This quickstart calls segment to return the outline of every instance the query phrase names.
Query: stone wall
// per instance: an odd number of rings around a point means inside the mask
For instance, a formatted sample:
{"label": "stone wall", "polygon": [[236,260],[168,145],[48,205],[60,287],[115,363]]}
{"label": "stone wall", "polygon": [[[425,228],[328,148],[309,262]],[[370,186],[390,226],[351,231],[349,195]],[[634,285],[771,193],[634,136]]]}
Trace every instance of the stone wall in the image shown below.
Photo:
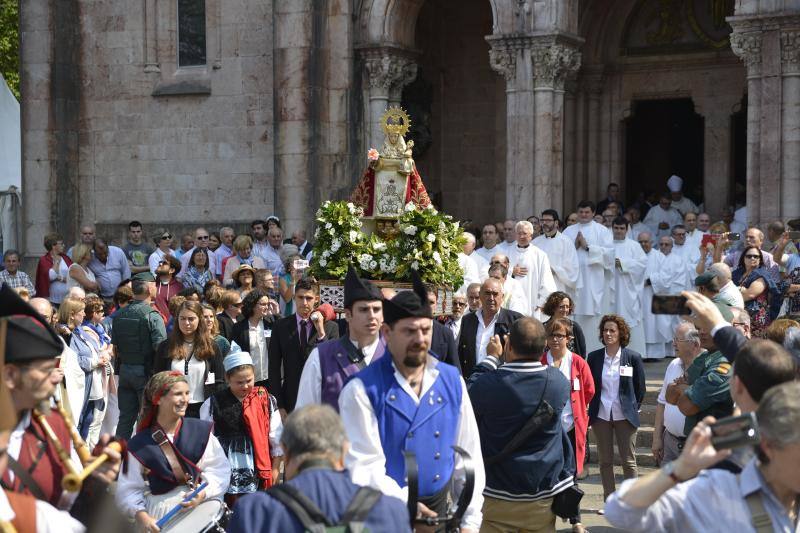
{"label": "stone wall", "polygon": [[[115,2],[107,0],[83,0],[79,2],[50,2],[46,0],[27,0],[21,4],[23,75],[25,253],[39,256],[43,234],[56,228],[70,241],[80,221],[91,221],[119,236],[128,220],[137,219],[150,226],[200,223],[217,226],[224,222],[242,222],[274,212],[272,21],[272,2],[207,0],[206,7],[208,62],[206,67],[177,68],[175,44],[176,29],[175,2]],[[75,76],[81,100],[69,99],[62,83],[66,74]],[[70,24],[65,24],[59,5],[75,5]],[[68,26],[81,38],[65,42],[60,36]]]}

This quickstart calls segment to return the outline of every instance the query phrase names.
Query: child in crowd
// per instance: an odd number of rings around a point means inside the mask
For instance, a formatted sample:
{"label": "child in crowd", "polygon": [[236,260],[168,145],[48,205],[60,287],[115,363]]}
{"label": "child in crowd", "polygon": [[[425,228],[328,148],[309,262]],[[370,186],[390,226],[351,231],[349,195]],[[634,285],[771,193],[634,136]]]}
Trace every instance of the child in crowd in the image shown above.
{"label": "child in crowd", "polygon": [[253,362],[249,353],[243,352],[237,344],[233,343],[230,353],[223,361],[228,387],[214,394],[203,403],[200,412],[200,419],[214,421],[214,432],[223,447],[231,466],[231,481],[224,501],[231,507],[240,496],[268,488],[273,484],[278,475],[282,451],[279,444],[282,430],[282,423],[276,400],[264,387],[256,386]]}

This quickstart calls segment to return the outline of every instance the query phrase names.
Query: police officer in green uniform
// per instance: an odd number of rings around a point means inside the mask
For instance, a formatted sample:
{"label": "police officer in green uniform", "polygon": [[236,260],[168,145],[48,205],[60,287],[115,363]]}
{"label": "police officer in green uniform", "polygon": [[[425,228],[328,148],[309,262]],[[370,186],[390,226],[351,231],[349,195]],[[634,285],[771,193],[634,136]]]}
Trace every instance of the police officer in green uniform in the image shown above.
{"label": "police officer in green uniform", "polygon": [[[733,410],[733,403],[730,393],[731,365],[722,353],[716,349],[709,331],[697,325],[704,351],[696,357],[683,376],[667,387],[666,398],[667,402],[677,406],[685,416],[684,434],[688,435],[697,423],[705,417],[710,415],[719,418],[731,415]],[[725,319],[729,322],[734,318],[728,305],[716,303]]]}
{"label": "police officer in green uniform", "polygon": [[130,439],[140,406],[140,402],[144,387],[152,372],[154,356],[158,345],[166,339],[165,325],[161,316],[151,303],[156,294],[155,277],[148,271],[134,275],[132,281],[133,299],[129,305],[117,311],[112,318],[112,342],[116,349],[116,353],[120,363],[118,373],[119,377],[118,396],[120,415],[116,433],[116,437]]}

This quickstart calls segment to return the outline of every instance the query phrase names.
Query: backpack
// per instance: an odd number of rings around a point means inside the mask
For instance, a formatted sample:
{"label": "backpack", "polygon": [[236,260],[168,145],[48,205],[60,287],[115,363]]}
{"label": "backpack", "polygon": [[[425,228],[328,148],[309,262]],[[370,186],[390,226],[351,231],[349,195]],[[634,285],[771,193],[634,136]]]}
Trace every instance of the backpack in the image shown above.
{"label": "backpack", "polygon": [[377,503],[382,493],[369,487],[360,487],[357,491],[344,512],[338,524],[333,524],[317,506],[305,495],[292,485],[284,483],[272,487],[266,492],[280,502],[295,515],[308,533],[369,533],[364,523],[368,514]]}

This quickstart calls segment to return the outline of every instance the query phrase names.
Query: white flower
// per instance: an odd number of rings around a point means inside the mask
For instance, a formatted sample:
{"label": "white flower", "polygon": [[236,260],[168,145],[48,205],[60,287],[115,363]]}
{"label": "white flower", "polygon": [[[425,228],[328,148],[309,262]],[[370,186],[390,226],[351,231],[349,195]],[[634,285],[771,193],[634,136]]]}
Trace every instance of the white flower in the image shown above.
{"label": "white flower", "polygon": [[[410,225],[403,229],[403,232],[408,235],[415,235],[417,230],[417,227],[413,225]],[[414,204],[409,204],[412,205]]]}
{"label": "white flower", "polygon": [[410,266],[412,267],[410,268],[417,270],[419,267],[419,263],[417,261],[413,261]]}
{"label": "white flower", "polygon": [[427,241],[431,243],[435,242],[436,238],[434,234],[428,234],[426,238]]}
{"label": "white flower", "polygon": [[319,264],[321,267],[325,267],[327,264],[327,260],[325,259],[321,259],[319,260]]}
{"label": "white flower", "polygon": [[341,241],[338,239],[336,239],[332,242],[331,247],[331,251],[335,253],[335,252],[339,250],[341,246]]}
{"label": "white flower", "polygon": [[331,225],[333,224],[329,222],[325,224],[325,228],[327,229],[331,229],[333,226]]}
{"label": "white flower", "polygon": [[377,267],[377,262],[373,260],[369,263],[371,269],[373,269]]}
{"label": "white flower", "polygon": [[436,263],[441,265],[442,264],[442,260],[441,256],[438,251],[434,251],[432,255],[433,259],[437,262]]}
{"label": "white flower", "polygon": [[377,251],[381,251],[386,250],[387,247],[385,243],[381,242],[376,242],[373,247]]}
{"label": "white flower", "polygon": [[358,232],[354,230],[350,230],[349,233],[350,242],[351,241],[356,241],[358,237]]}
{"label": "white flower", "polygon": [[315,216],[318,218],[320,218],[322,215],[322,210],[320,209],[319,208],[316,212]]}
{"label": "white flower", "polygon": [[322,258],[326,258],[330,256],[331,254],[331,252],[327,250],[324,250],[322,254]]}
{"label": "white flower", "polygon": [[405,205],[404,210],[404,211],[409,212],[413,211],[417,208],[416,207],[413,202],[409,202]]}
{"label": "white flower", "polygon": [[316,228],[314,235],[315,239],[318,238],[319,238],[320,230],[319,226],[318,228]]}
{"label": "white flower", "polygon": [[330,204],[331,202],[328,200],[323,203],[323,208],[327,208]]}
{"label": "white flower", "polygon": [[373,260],[373,259],[372,255],[365,253],[366,254],[362,254],[359,258],[359,261],[362,262],[368,263]]}
{"label": "white flower", "polygon": [[434,208],[433,204],[429,204],[427,208],[426,209],[433,215],[439,214],[438,213],[438,211]]}
{"label": "white flower", "polygon": [[439,232],[445,232],[447,228],[446,227],[445,223],[442,221],[440,221],[438,225]]}
{"label": "white flower", "polygon": [[355,205],[351,202],[349,202],[348,201],[347,206],[348,209],[351,214],[355,214],[356,213],[356,209]]}

